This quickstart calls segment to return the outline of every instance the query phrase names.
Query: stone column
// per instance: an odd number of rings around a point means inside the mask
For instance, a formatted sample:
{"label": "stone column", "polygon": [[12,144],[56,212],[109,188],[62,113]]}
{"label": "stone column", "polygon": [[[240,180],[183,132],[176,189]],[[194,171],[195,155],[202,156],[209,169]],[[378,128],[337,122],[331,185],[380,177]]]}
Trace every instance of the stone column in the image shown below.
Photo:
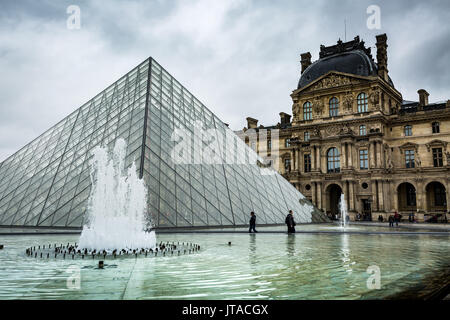
{"label": "stone column", "polygon": [[385,160],[385,150],[383,142],[380,143],[381,157],[380,156],[381,164],[381,168],[385,168],[386,167]]}
{"label": "stone column", "polygon": [[384,211],[384,203],[383,184],[383,180],[378,180],[378,195],[379,211]]}
{"label": "stone column", "polygon": [[353,165],[353,154],[352,149],[353,151],[352,144],[353,143],[348,143],[347,147],[348,151],[348,167],[352,167]]}
{"label": "stone column", "polygon": [[316,206],[320,209],[322,209],[322,184],[323,183],[319,182],[317,184],[317,199],[318,205]]}
{"label": "stone column", "polygon": [[311,170],[314,171],[316,170],[316,148],[315,146],[311,146]]}
{"label": "stone column", "polygon": [[316,147],[316,158],[317,162],[316,166],[317,165],[316,169],[319,171],[321,171],[321,162],[322,158],[321,160],[320,148],[318,147]]}
{"label": "stone column", "polygon": [[312,203],[317,206],[316,191],[316,183],[314,182],[311,183],[312,191]]}
{"label": "stone column", "polygon": [[416,196],[416,208],[422,212],[426,212],[427,207],[426,202],[426,189],[424,192],[423,183],[422,181],[417,181]]}
{"label": "stone column", "polygon": [[375,145],[373,141],[370,141],[369,144],[369,158],[370,168],[374,168],[375,166]]}
{"label": "stone column", "polygon": [[350,211],[355,211],[355,207],[354,190],[354,183],[353,181],[349,181],[349,189],[350,189],[349,193],[350,207],[349,206]]}
{"label": "stone column", "polygon": [[347,163],[346,158],[347,160],[346,153],[346,143],[342,143],[341,146],[341,152],[340,150],[341,157],[340,162],[341,160],[341,169],[346,169],[347,167]]}
{"label": "stone column", "polygon": [[376,181],[372,181],[371,186],[372,184],[372,192],[373,198],[372,207],[372,211],[379,211],[378,208],[378,194],[376,186]]}

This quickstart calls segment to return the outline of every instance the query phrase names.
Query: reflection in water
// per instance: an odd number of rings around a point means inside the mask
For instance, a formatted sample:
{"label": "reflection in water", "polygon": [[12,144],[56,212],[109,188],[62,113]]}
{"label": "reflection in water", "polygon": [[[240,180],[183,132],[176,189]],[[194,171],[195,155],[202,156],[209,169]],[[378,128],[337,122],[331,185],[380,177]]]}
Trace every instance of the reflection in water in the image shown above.
{"label": "reflection in water", "polygon": [[[203,299],[358,299],[370,293],[377,298],[382,298],[397,291],[414,287],[430,275],[440,274],[450,264],[450,243],[447,236],[415,235],[402,236],[396,235],[376,235],[370,236],[346,234],[299,234],[288,236],[284,234],[260,234],[255,235],[241,234],[158,234],[160,241],[198,242],[202,248],[198,254],[149,258],[106,260],[105,264],[118,266],[101,270],[95,268],[98,262],[89,259],[72,261],[25,258],[24,248],[45,243],[64,243],[76,241],[78,237],[69,235],[47,236],[16,236],[0,237],[0,242],[6,246],[0,255],[0,299],[26,298],[41,299]],[[370,292],[366,285],[368,277],[366,270],[371,264],[380,267],[382,291]],[[68,290],[66,286],[67,275],[66,268],[75,264],[81,268],[81,290]]]}
{"label": "reflection in water", "polygon": [[350,256],[349,239],[349,235],[344,233],[341,237],[341,254],[342,264],[345,271],[351,273],[352,271],[352,266],[357,262],[352,262]]}
{"label": "reflection in water", "polygon": [[286,250],[287,254],[289,257],[293,257],[295,254],[295,243],[296,239],[295,235],[290,234],[287,236],[286,243]]}

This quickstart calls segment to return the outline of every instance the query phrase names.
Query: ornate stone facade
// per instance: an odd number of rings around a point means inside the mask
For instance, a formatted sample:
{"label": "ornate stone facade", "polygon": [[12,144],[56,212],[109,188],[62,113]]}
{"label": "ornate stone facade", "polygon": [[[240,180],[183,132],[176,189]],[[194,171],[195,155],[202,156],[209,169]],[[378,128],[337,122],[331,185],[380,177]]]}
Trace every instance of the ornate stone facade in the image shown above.
{"label": "ornate stone facade", "polygon": [[[387,73],[387,35],[379,35],[377,39],[377,65],[373,61],[369,51],[359,39],[329,47],[321,46],[321,59],[313,63],[307,60],[312,55],[302,54],[302,75],[297,89],[292,92],[292,122],[281,121],[278,125],[270,127],[257,127],[271,130],[279,129],[279,142],[280,149],[275,162],[279,171],[320,209],[332,216],[338,212],[338,194],[344,193],[351,220],[357,217],[376,220],[381,214],[385,218],[397,211],[407,220],[412,213],[415,220],[446,219],[447,201],[450,197],[450,147],[450,102],[428,104],[428,92],[419,89],[419,102],[404,101],[400,92],[396,90]],[[371,63],[354,66],[362,54]],[[332,65],[338,67],[323,71],[330,59],[337,59]],[[257,149],[261,152],[270,151],[260,143]],[[246,129],[238,133],[243,137]],[[352,61],[347,55],[355,55]]]}

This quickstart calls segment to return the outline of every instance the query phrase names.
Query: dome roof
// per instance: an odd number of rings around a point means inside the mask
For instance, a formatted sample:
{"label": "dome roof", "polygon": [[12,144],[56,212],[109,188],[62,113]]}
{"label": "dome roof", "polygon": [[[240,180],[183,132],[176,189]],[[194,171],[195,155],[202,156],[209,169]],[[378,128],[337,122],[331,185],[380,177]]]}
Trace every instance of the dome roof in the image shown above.
{"label": "dome roof", "polygon": [[[344,43],[338,40],[338,44],[330,47],[321,46],[320,59],[308,66],[301,76],[298,85],[298,89],[304,87],[320,77],[331,71],[335,71],[362,76],[377,76],[378,68],[371,55],[370,48],[365,48],[363,41],[359,41],[359,37],[356,37],[355,40]],[[389,83],[394,86],[390,78],[389,79]]]}

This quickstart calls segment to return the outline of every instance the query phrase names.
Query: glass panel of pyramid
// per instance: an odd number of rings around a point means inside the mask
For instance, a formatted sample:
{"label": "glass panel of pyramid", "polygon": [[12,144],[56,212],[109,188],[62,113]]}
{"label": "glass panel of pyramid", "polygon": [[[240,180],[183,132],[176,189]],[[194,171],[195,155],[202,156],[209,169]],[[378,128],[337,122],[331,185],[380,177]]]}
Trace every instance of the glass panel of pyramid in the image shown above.
{"label": "glass panel of pyramid", "polygon": [[257,213],[258,224],[282,224],[289,209],[293,210],[296,221],[303,223],[326,221],[325,215],[314,207],[307,199],[274,170],[258,167],[256,160],[263,161],[218,118],[152,58],[149,58],[43,134],[8,158],[0,164],[0,226],[82,227],[91,189],[90,167],[93,148],[99,145],[112,147],[117,139],[122,138],[127,142],[126,166],[130,167],[133,162],[148,188],[148,213],[154,227],[236,226],[247,224],[250,211]]}

